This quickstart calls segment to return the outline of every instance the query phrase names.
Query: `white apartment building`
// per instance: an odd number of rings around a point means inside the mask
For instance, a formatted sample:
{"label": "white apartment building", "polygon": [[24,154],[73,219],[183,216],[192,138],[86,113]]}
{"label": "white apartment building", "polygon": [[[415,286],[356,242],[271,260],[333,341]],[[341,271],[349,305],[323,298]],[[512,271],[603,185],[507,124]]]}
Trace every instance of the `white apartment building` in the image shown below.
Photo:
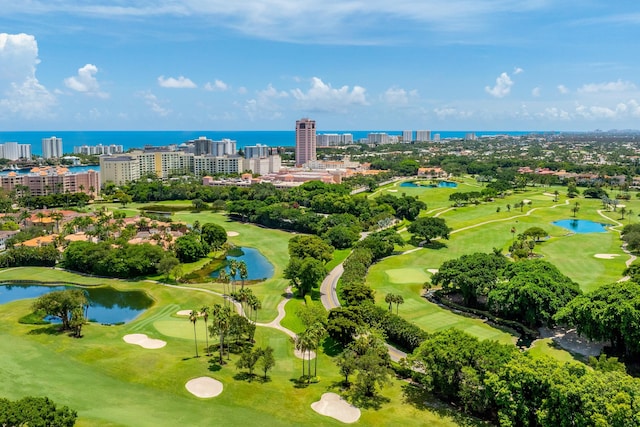
{"label": "white apartment building", "polygon": [[389,135],[386,133],[369,133],[367,137],[367,140],[369,144],[388,144],[389,142]]}
{"label": "white apartment building", "polygon": [[62,138],[58,138],[54,136],[42,139],[42,156],[44,159],[55,158],[59,158],[63,156],[63,145]]}
{"label": "white apartment building", "polygon": [[0,145],[0,158],[8,159],[13,161],[17,160],[21,158],[30,159],[31,157],[31,144],[20,144],[16,142],[7,142]]}
{"label": "white apartment building", "polygon": [[418,130],[416,133],[416,139],[414,139],[418,142],[427,142],[431,140],[431,131],[427,130]]}
{"label": "white apartment building", "polygon": [[353,144],[353,135],[349,133],[340,134],[334,133],[329,133],[325,134],[320,134],[316,136],[317,147],[324,147],[337,146],[348,145]]}
{"label": "white apartment building", "polygon": [[73,151],[74,154],[91,155],[110,155],[114,154],[123,153],[124,149],[123,145],[118,145],[114,144],[106,145],[98,144],[93,146],[86,145],[78,146],[74,146]]}
{"label": "white apartment building", "polygon": [[402,142],[407,143],[413,142],[414,141],[413,132],[412,130],[406,130],[402,131]]}

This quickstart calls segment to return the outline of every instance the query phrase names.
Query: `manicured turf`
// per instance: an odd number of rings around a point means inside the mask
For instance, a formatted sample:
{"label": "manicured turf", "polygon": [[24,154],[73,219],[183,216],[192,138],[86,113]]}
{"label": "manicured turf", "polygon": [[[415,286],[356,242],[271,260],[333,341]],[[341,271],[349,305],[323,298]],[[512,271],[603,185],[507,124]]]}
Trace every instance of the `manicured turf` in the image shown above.
{"label": "manicured turf", "polygon": [[[341,377],[331,359],[321,352],[318,364],[319,383],[297,389],[294,380],[301,375],[302,361],[293,356],[293,347],[288,336],[274,329],[257,328],[256,346],[270,345],[274,348],[277,362],[268,382],[243,380],[233,364],[238,355],[232,355],[230,363],[220,369],[216,362],[217,358],[202,357],[204,350],[204,325],[200,320],[196,325],[200,358],[194,358],[193,326],[186,318],[176,316],[176,311],[217,302],[217,298],[202,291],[171,288],[152,283],[109,281],[121,289],[143,289],[155,300],[154,306],[130,324],[114,326],[86,325],[82,340],[55,333],[56,327],[17,324],[17,319],[30,311],[30,300],[16,301],[0,306],[0,338],[3,350],[0,354],[0,380],[3,385],[0,396],[14,399],[27,395],[47,395],[57,403],[70,406],[79,412],[79,426],[130,426],[221,425],[340,425],[337,421],[316,414],[309,406],[327,391],[340,391],[335,386]],[[454,412],[427,410],[421,403],[417,406],[406,404],[402,388],[405,382],[395,381],[382,392],[389,400],[379,410],[363,409],[361,425],[418,425],[453,426],[459,416]],[[224,384],[224,392],[214,399],[199,399],[187,392],[184,386],[187,380],[204,375],[212,376]],[[152,338],[165,340],[168,344],[162,349],[148,350],[124,342],[122,337],[130,333],[143,333]],[[2,274],[26,277],[50,271],[46,269],[13,269]],[[51,270],[46,276],[54,279],[58,276],[78,282],[83,278],[64,272]],[[210,338],[210,345],[217,345],[217,339]],[[97,285],[100,279],[91,279]]]}

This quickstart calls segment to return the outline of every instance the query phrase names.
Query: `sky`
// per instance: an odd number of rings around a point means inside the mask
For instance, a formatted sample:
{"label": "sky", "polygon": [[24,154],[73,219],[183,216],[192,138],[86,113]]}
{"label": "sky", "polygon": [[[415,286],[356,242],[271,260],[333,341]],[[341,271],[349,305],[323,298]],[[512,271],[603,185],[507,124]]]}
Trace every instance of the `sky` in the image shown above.
{"label": "sky", "polygon": [[484,130],[581,131],[640,128],[640,3],[589,0],[169,0],[0,0],[0,130],[293,130],[299,117],[315,118],[319,130]]}

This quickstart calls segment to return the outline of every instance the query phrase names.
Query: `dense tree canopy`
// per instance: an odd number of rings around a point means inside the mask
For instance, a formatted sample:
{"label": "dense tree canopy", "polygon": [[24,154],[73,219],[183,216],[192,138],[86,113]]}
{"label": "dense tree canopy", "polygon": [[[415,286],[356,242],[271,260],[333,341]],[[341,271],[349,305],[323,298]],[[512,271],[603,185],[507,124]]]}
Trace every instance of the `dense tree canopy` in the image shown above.
{"label": "dense tree canopy", "polygon": [[34,311],[42,311],[48,315],[58,318],[62,323],[62,329],[68,330],[72,328],[70,324],[74,310],[80,308],[84,313],[84,308],[89,304],[84,291],[80,289],[68,289],[66,290],[56,291],[50,292],[39,297],[35,300],[32,307]]}
{"label": "dense tree canopy", "polygon": [[66,406],[59,407],[53,401],[46,397],[25,397],[16,401],[0,398],[0,425],[10,427],[18,427],[22,426],[37,427],[74,427],[77,416],[76,411],[70,409]]}
{"label": "dense tree canopy", "polygon": [[429,243],[434,239],[440,237],[448,240],[451,229],[446,224],[445,220],[441,218],[431,217],[423,217],[419,218],[409,225],[408,230],[411,233],[416,237]]}
{"label": "dense tree canopy", "polygon": [[165,255],[164,250],[159,246],[146,243],[137,245],[124,244],[120,246],[115,246],[108,242],[95,243],[78,241],[70,243],[63,255],[63,265],[68,269],[85,273],[111,277],[129,278],[158,273],[158,264]]}
{"label": "dense tree canopy", "polygon": [[202,225],[201,234],[202,240],[206,243],[213,249],[217,250],[221,248],[227,240],[227,235],[226,231],[222,226],[212,223],[206,223]]}
{"label": "dense tree canopy", "polygon": [[574,299],[555,316],[558,323],[571,325],[577,328],[578,333],[594,340],[601,340],[610,341],[612,345],[617,351],[628,354],[640,354],[640,330],[637,325],[640,318],[640,286],[636,283],[627,281],[604,285],[590,293],[578,296]]}

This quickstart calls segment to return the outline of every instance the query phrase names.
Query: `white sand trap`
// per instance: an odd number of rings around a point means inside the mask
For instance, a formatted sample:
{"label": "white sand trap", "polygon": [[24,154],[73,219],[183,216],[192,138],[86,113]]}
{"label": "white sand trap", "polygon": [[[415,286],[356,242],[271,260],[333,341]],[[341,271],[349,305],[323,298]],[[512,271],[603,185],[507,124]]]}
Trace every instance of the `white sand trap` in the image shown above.
{"label": "white sand trap", "polygon": [[613,259],[616,257],[621,256],[618,254],[595,254],[594,256],[595,258],[604,259]]}
{"label": "white sand trap", "polygon": [[525,204],[528,204],[532,201],[528,199],[525,199],[521,201]]}
{"label": "white sand trap", "polygon": [[616,208],[620,208],[625,207],[627,206],[624,204],[618,204],[617,203]]}
{"label": "white sand trap", "polygon": [[394,192],[394,193],[399,191],[395,189],[389,189],[386,191],[390,192]]}
{"label": "white sand trap", "polygon": [[427,269],[428,272],[434,274],[438,272],[438,269]]}
{"label": "white sand trap", "polygon": [[222,393],[223,389],[223,385],[221,382],[210,377],[200,377],[191,380],[186,383],[185,386],[188,391],[194,395],[201,398],[210,398],[215,397]]}
{"label": "white sand trap", "polygon": [[337,394],[333,393],[324,393],[321,398],[321,400],[311,404],[311,408],[318,413],[322,415],[331,417],[344,423],[354,423],[360,418],[361,414],[360,409],[350,404]]}
{"label": "white sand trap", "polygon": [[181,310],[176,313],[179,316],[190,316],[191,310],[186,309],[188,310]]}
{"label": "white sand trap", "polygon": [[235,231],[227,231],[227,236],[230,237],[234,237],[239,235],[239,233]]}
{"label": "white sand trap", "polygon": [[124,336],[123,339],[126,343],[138,345],[146,349],[158,349],[164,347],[167,343],[162,340],[149,338],[146,334],[130,334]]}
{"label": "white sand trap", "polygon": [[305,352],[304,353],[296,349],[294,351],[294,354],[297,358],[302,359],[307,359],[305,360],[314,359],[316,356],[315,351]]}

